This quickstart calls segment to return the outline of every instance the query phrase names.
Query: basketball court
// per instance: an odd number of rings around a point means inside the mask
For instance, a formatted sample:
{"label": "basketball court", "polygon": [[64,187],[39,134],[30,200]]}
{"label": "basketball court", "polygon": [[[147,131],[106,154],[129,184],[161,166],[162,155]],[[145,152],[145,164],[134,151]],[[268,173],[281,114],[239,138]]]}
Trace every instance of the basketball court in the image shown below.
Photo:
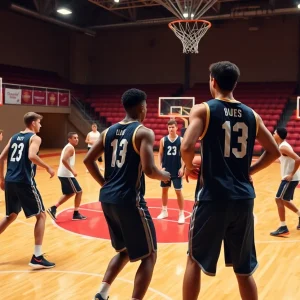
{"label": "basketball court", "polygon": [[[45,235],[43,245],[46,259],[56,263],[56,268],[45,270],[32,270],[28,265],[32,255],[34,242],[33,233],[35,218],[26,220],[22,211],[14,223],[1,235],[0,260],[0,300],[41,300],[54,300],[77,299],[92,300],[100,285],[108,263],[115,254],[110,242],[108,230],[101,206],[98,200],[100,187],[86,171],[83,161],[86,149],[77,149],[76,163],[77,177],[83,191],[82,201],[80,210],[88,219],[76,222],[72,221],[73,198],[58,208],[56,223],[47,215]],[[300,231],[296,231],[298,216],[286,209],[287,225],[291,234],[286,237],[271,237],[270,232],[278,229],[279,221],[275,199],[275,195],[281,179],[279,162],[275,162],[268,168],[253,177],[257,197],[255,201],[255,231],[256,247],[259,266],[254,275],[257,284],[259,299],[292,300],[300,299]],[[161,210],[161,191],[160,182],[146,177],[146,200],[156,228],[158,247],[157,261],[150,286],[144,300],[182,300],[182,286],[187,256],[187,246],[190,218],[193,207],[196,181],[191,179],[188,184],[184,179],[183,187],[185,223],[180,226],[177,222],[178,212],[175,190],[169,189],[168,218],[160,220],[156,219]],[[197,54],[200,41],[213,25],[208,21],[201,17],[216,5],[219,0],[186,0],[182,1],[158,0],[153,5],[163,5],[176,19],[168,23],[168,27],[182,43],[182,53],[187,54]],[[223,251],[220,254],[216,277],[210,277],[202,274],[201,291],[199,299],[216,300],[239,300],[240,296],[235,276],[232,269],[225,267]],[[172,97],[162,94],[158,100],[158,116],[166,122],[170,119],[177,119],[180,129],[188,126],[188,116],[195,103],[195,97]],[[109,300],[118,300],[131,299],[135,273],[139,263],[129,263],[116,279],[110,290]],[[51,179],[45,170],[38,168],[36,182],[43,199],[46,209],[55,204],[61,195],[61,186],[57,176]],[[40,154],[46,162],[57,171],[61,149],[43,149]],[[5,216],[4,192],[0,190],[0,218]],[[298,188],[294,197],[296,206],[300,206],[300,191]],[[0,105],[3,105],[2,92],[2,80],[0,77]],[[88,0],[100,6],[100,0]],[[297,103],[297,118],[299,118],[299,97]],[[160,134],[167,131],[157,127]],[[154,160],[158,166],[157,152]],[[185,65],[191,65],[187,57]]]}
{"label": "basketball court", "polygon": [[[56,262],[56,267],[50,270],[32,271],[28,265],[33,249],[33,233],[34,219],[26,220],[22,212],[17,220],[1,237],[1,261],[0,265],[1,289],[1,299],[10,300],[21,298],[25,300],[38,299],[50,299],[54,300],[69,299],[92,299],[100,284],[108,262],[114,253],[107,235],[107,229],[98,199],[99,187],[85,170],[83,163],[84,153],[77,155],[78,180],[83,189],[82,211],[89,219],[78,222],[70,221],[73,204],[71,199],[58,209],[58,219],[56,225],[47,215],[46,228],[43,249],[48,260]],[[279,223],[274,197],[280,181],[279,163],[275,163],[254,177],[257,196],[255,203],[255,213],[256,225],[255,230],[257,253],[260,266],[254,274],[258,287],[260,299],[298,299],[300,295],[300,274],[297,266],[300,262],[299,250],[300,240],[300,232],[296,230],[297,218],[293,213],[287,212],[287,223],[291,233],[287,238],[270,237],[269,233],[277,228]],[[158,257],[153,278],[145,299],[181,299],[181,290],[186,260],[188,223],[192,207],[196,182],[191,180],[189,184],[184,181],[183,189],[186,224],[178,225],[176,221],[177,211],[173,210],[177,207],[175,192],[170,188],[170,200],[169,218],[155,221],[158,239]],[[223,254],[221,253],[216,277],[203,276],[203,281],[200,299],[237,300],[239,295],[234,273],[231,268],[225,268]],[[130,299],[133,286],[133,281],[138,262],[127,265],[113,285],[110,292],[110,300]],[[50,179],[45,170],[38,169],[36,180],[46,206],[51,206],[60,196],[60,183],[57,177]],[[146,178],[146,197],[153,219],[159,214],[161,191],[158,181]],[[57,169],[60,156],[54,156],[59,150],[42,152],[46,162]],[[2,218],[5,211],[4,194],[0,191],[0,209]],[[295,197],[297,206],[300,194],[297,188]]]}

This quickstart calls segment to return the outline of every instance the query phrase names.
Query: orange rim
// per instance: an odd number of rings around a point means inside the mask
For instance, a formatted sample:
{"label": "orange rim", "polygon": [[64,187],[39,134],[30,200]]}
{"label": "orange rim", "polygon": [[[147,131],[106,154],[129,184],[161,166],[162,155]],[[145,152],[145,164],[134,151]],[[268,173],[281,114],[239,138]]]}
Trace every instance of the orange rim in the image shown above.
{"label": "orange rim", "polygon": [[209,28],[210,28],[212,24],[211,23],[211,22],[204,20],[177,20],[170,22],[168,25],[170,29],[172,29],[172,25],[176,24],[177,23],[203,23],[207,25],[208,27]]}

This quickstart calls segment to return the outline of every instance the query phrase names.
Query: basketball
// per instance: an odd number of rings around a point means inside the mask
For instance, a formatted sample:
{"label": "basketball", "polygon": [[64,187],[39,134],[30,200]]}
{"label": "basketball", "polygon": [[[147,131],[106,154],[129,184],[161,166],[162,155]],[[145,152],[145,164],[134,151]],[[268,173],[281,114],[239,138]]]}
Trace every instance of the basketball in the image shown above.
{"label": "basketball", "polygon": [[193,165],[194,165],[198,168],[196,169],[188,175],[189,179],[196,180],[198,179],[199,172],[201,164],[201,156],[195,156],[193,159]]}

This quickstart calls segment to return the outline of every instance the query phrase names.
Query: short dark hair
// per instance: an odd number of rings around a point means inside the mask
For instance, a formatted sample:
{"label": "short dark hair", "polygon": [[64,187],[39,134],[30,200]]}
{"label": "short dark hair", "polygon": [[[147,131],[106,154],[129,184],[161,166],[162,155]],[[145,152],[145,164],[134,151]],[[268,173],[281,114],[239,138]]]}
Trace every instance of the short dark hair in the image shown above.
{"label": "short dark hair", "polygon": [[128,90],[121,96],[122,103],[125,109],[126,110],[135,106],[141,103],[147,99],[147,97],[146,93],[138,89],[133,88]]}
{"label": "short dark hair", "polygon": [[77,133],[75,132],[69,132],[68,135],[68,139],[72,138],[74,136],[72,135],[77,135]]}
{"label": "short dark hair", "polygon": [[96,126],[97,128],[97,124],[96,123],[92,123],[92,126]]}
{"label": "short dark hair", "polygon": [[177,128],[177,124],[176,120],[172,119],[170,120],[169,120],[167,124],[169,125],[167,126],[171,125],[175,125]]}
{"label": "short dark hair", "polygon": [[240,71],[238,67],[235,64],[228,61],[219,61],[221,62],[214,63],[210,65],[209,70],[211,75],[216,81],[220,89],[224,91],[233,91],[240,76]]}
{"label": "short dark hair", "polygon": [[24,122],[27,127],[29,127],[33,121],[42,120],[43,116],[38,114],[34,112],[29,112],[24,115]]}
{"label": "short dark hair", "polygon": [[276,130],[276,132],[278,135],[282,140],[286,139],[287,135],[287,131],[286,128],[282,127],[278,127]]}

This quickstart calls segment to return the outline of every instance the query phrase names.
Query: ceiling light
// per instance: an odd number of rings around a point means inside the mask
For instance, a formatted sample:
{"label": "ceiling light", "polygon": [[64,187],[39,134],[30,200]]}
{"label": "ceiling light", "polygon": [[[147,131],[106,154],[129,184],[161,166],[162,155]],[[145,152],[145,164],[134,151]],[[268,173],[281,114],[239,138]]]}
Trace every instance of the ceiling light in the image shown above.
{"label": "ceiling light", "polygon": [[56,11],[59,13],[63,15],[67,15],[72,14],[72,11],[70,9],[64,8],[60,8]]}
{"label": "ceiling light", "polygon": [[299,10],[300,8],[300,4],[299,3],[297,7],[298,7]]}
{"label": "ceiling light", "polygon": [[114,0],[115,3],[119,3],[121,1],[119,0]]}
{"label": "ceiling light", "polygon": [[188,17],[188,13],[183,13],[183,17],[186,18]]}

